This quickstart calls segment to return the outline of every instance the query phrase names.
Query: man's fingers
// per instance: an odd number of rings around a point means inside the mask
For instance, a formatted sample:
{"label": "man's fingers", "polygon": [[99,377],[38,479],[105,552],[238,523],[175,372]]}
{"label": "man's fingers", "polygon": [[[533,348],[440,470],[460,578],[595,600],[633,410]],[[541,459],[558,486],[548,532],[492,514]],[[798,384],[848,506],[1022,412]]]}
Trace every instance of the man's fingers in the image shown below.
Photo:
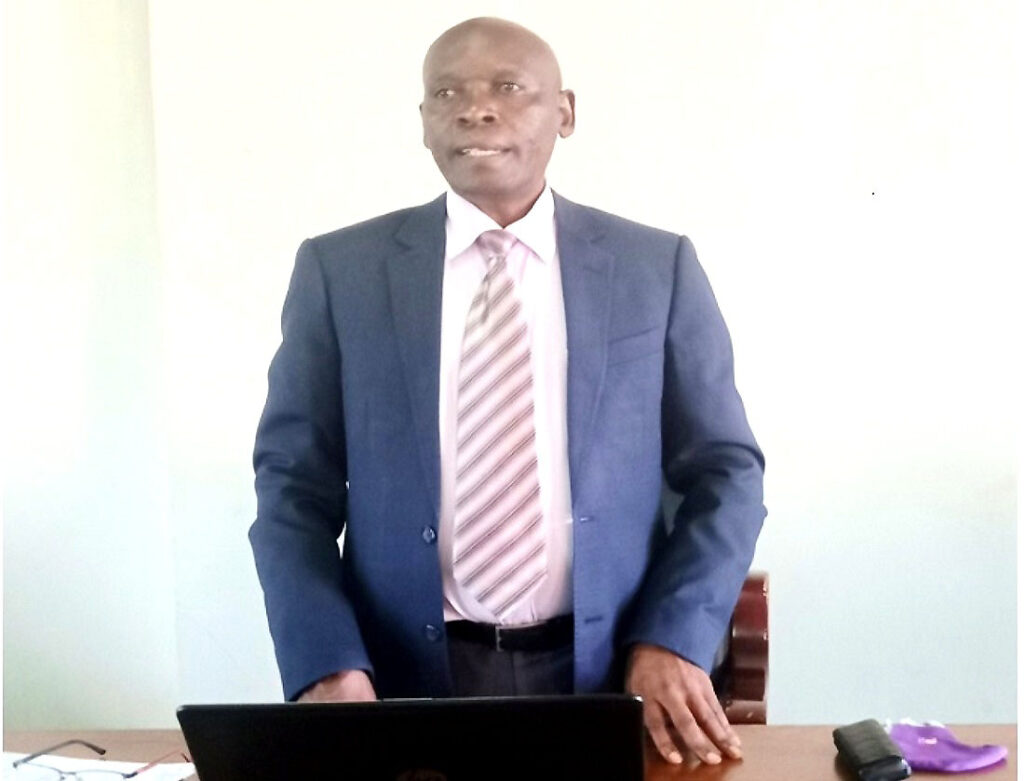
{"label": "man's fingers", "polygon": [[652,741],[663,758],[670,763],[679,764],[683,761],[682,755],[668,731],[666,721],[660,706],[656,703],[644,700],[644,722]]}
{"label": "man's fingers", "polygon": [[705,763],[716,764],[721,761],[722,752],[735,759],[743,757],[738,737],[732,729],[709,683],[706,687],[697,682],[694,690],[688,694],[685,688],[670,687],[663,703],[668,716],[683,742]]}
{"label": "man's fingers", "polygon": [[692,712],[684,689],[672,685],[663,692],[662,706],[669,721],[688,749],[695,753],[700,760],[708,764],[717,764],[722,760],[718,750],[705,733],[697,716]]}
{"label": "man's fingers", "polygon": [[742,758],[742,745],[739,737],[733,729],[726,716],[716,695],[712,691],[707,701],[710,709],[721,730],[720,737],[713,737],[718,745],[728,752],[730,756],[736,759]]}
{"label": "man's fingers", "polygon": [[698,716],[698,720],[705,724],[705,729],[716,744],[734,758],[741,758],[742,754],[740,740],[730,724],[719,700],[709,679],[705,676],[703,682],[703,700],[707,710]]}
{"label": "man's fingers", "polygon": [[713,694],[708,698],[697,698],[692,709],[694,717],[698,725],[714,743],[719,749],[723,750],[733,758],[741,758],[742,754],[739,740],[729,723],[717,699]]}
{"label": "man's fingers", "polygon": [[668,715],[673,725],[687,747],[697,755],[700,760],[708,764],[717,764],[721,762],[721,755],[716,747],[705,733],[701,725],[686,703],[677,700],[667,709]]}
{"label": "man's fingers", "polygon": [[[699,747],[699,751],[706,753],[710,751],[719,756],[723,751],[735,760],[742,757],[740,741],[728,721],[715,693],[709,677],[701,670],[694,668],[689,671],[690,686],[686,704],[695,722],[695,728],[704,744]],[[707,749],[706,739],[710,739],[715,745]]]}

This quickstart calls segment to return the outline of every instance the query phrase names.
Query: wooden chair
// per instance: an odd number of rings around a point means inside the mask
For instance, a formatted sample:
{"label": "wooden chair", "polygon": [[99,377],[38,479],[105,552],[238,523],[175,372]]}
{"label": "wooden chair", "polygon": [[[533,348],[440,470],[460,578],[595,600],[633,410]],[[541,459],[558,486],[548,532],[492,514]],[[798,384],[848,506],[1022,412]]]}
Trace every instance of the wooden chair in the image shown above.
{"label": "wooden chair", "polygon": [[766,724],[767,705],[768,649],[768,576],[762,572],[751,572],[743,585],[728,633],[720,653],[721,663],[716,666],[712,679],[729,721],[733,724]]}

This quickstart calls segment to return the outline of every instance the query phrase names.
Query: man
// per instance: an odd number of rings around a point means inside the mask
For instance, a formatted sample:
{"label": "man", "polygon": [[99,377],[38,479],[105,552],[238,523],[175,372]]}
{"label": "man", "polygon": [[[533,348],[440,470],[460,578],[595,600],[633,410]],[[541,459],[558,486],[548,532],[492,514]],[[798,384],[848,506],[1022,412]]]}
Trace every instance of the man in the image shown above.
{"label": "man", "polygon": [[[647,729],[664,758],[677,763],[686,749],[710,764],[741,751],[714,694],[707,675],[749,565],[761,523],[763,462],[734,387],[729,336],[688,240],[571,203],[548,190],[544,174],[557,137],[573,133],[576,107],[549,46],[524,28],[498,19],[472,19],[445,32],[430,48],[424,62],[423,138],[451,189],[438,200],[306,241],[300,248],[282,319],[283,341],[270,369],[268,401],[258,431],[255,457],[258,515],[250,533],[286,696],[302,700],[369,700],[384,697],[625,689],[643,696]],[[669,524],[661,516],[662,480],[685,497]]]}

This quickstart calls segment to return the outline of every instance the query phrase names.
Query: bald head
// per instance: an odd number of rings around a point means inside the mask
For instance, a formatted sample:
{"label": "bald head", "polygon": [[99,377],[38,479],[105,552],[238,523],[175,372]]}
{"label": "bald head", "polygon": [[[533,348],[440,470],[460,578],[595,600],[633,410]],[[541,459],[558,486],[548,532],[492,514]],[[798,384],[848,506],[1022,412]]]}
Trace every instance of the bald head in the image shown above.
{"label": "bald head", "polygon": [[529,57],[550,79],[556,89],[561,89],[561,72],[554,52],[546,42],[527,28],[507,20],[494,17],[478,17],[461,22],[442,33],[429,48],[424,59],[423,70],[425,80],[432,66],[436,65],[437,60],[454,56],[459,57],[477,48],[495,48],[500,51],[515,52],[521,56]]}
{"label": "bald head", "polygon": [[546,168],[557,138],[571,135],[575,120],[573,92],[562,89],[559,65],[550,47],[539,37],[520,25],[494,18],[477,18],[461,23],[443,33],[429,48],[423,64],[424,100],[420,107],[424,130],[424,141],[452,189],[504,226],[523,216],[544,189]]}

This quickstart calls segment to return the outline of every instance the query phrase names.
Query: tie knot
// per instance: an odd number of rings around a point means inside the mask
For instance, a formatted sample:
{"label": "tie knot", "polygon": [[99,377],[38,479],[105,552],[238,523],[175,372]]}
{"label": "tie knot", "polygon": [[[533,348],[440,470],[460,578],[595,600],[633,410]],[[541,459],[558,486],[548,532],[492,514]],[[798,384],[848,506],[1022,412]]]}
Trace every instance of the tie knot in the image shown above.
{"label": "tie knot", "polygon": [[481,233],[477,239],[477,243],[484,253],[489,265],[491,258],[498,257],[505,257],[516,240],[515,236],[509,232],[504,230],[491,230]]}

